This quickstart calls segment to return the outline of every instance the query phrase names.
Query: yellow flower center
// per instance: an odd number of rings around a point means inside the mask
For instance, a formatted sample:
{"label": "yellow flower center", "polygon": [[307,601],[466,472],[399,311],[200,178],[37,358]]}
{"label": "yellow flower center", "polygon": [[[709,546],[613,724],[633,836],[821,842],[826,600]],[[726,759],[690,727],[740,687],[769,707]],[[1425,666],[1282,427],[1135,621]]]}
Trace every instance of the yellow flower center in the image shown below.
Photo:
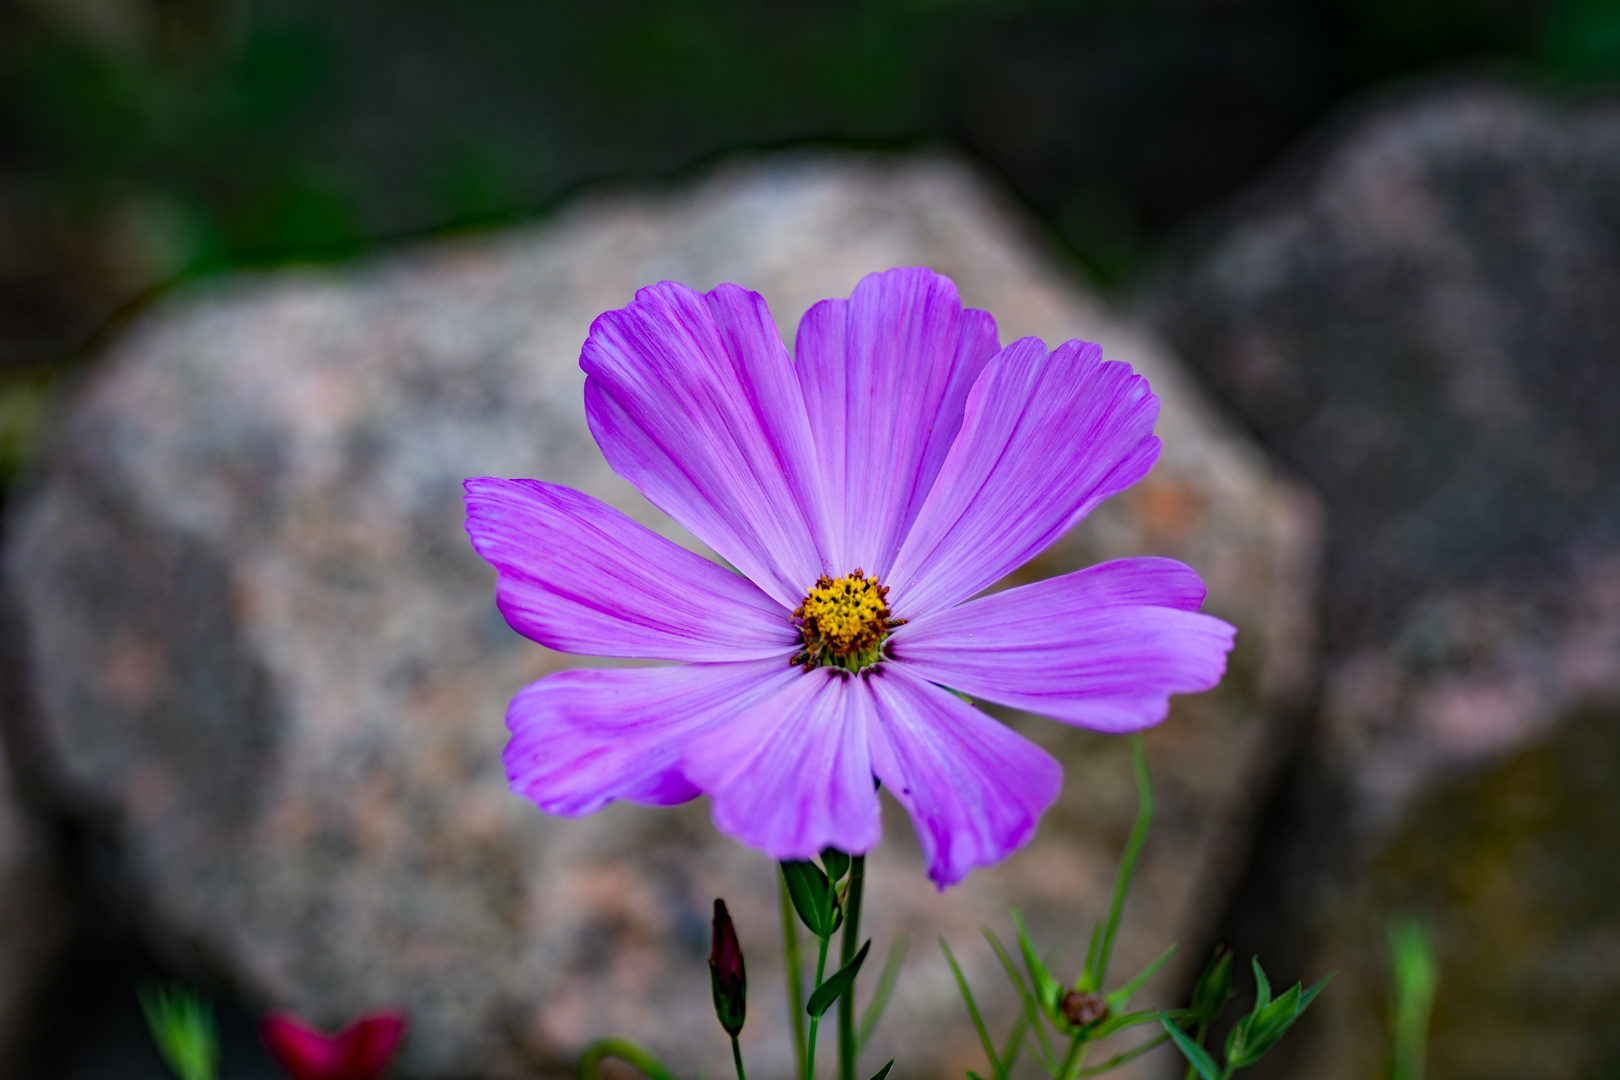
{"label": "yellow flower center", "polygon": [[791,662],[804,665],[807,671],[819,665],[832,665],[856,672],[882,659],[882,647],[888,631],[903,621],[891,619],[886,600],[889,588],[857,568],[849,574],[835,579],[823,575],[792,614],[803,638],[803,647]]}

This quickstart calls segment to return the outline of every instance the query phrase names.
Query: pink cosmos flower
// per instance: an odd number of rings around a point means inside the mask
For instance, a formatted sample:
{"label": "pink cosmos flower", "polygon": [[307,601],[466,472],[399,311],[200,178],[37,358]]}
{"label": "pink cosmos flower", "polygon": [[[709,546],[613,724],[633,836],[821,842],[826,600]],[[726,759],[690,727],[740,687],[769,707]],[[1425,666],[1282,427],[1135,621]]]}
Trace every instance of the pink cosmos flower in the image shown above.
{"label": "pink cosmos flower", "polygon": [[290,1014],[273,1012],[262,1020],[260,1026],[261,1037],[273,1056],[292,1080],[378,1080],[391,1061],[406,1030],[406,1022],[399,1013],[381,1012],[362,1016],[336,1035],[328,1035]]}
{"label": "pink cosmos flower", "polygon": [[505,764],[512,788],[552,814],[588,815],[615,799],[664,806],[707,794],[718,829],[779,859],[809,858],[827,846],[862,854],[882,833],[874,776],[910,813],[933,879],[942,888],[1026,843],[1061,786],[1061,766],[1048,754],[963,699],[966,695],[1109,733],[1139,730],[1165,717],[1170,694],[1206,690],[1220,680],[1235,630],[1198,610],[1205,588],[1190,568],[1163,558],[1125,559],[974,599],[1053,542],[1105,499],[1141,479],[1157,459],[1157,401],[1143,378],[1078,339],[1050,351],[1035,337],[1000,347],[991,315],[962,307],[953,282],[922,267],[870,274],[847,300],[821,301],[803,316],[791,358],[760,295],[727,283],[706,294],[665,281],[595,320],[582,352],[588,425],[612,468],[719,554],[736,572],[687,551],[583,493],[538,480],[467,480],[467,528],[476,550],[499,570],[498,607],[518,632],[561,652],[682,661],[678,666],[557,672],[524,689],[510,704]]}

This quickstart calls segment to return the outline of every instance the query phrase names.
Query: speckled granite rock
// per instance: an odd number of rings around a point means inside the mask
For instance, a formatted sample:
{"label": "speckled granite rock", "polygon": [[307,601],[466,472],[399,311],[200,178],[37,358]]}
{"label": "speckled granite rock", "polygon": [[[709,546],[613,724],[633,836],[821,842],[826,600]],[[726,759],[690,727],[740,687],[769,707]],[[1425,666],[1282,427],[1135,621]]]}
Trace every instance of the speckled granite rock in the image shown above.
{"label": "speckled granite rock", "polygon": [[1382,1041],[1381,921],[1402,907],[1434,915],[1447,971],[1437,1010],[1433,1076],[1592,1075],[1620,1060],[1620,923],[1603,845],[1586,843],[1620,798],[1588,773],[1612,768],[1620,749],[1614,709],[1620,698],[1620,278],[1620,108],[1553,109],[1492,88],[1454,88],[1386,108],[1349,131],[1315,165],[1232,222],[1160,289],[1154,308],[1171,337],[1287,463],[1321,492],[1329,517],[1325,583],[1325,698],[1313,765],[1322,782],[1299,810],[1306,864],[1325,851],[1357,852],[1346,864],[1297,877],[1322,944],[1317,966],[1345,971],[1323,1006],[1299,1076],[1372,1076]]}
{"label": "speckled granite rock", "polygon": [[[743,1040],[756,1076],[789,1073],[771,863],[712,832],[703,803],[662,811],[620,806],[579,822],[547,819],[505,790],[499,759],[506,700],[529,680],[577,660],[549,653],[508,631],[493,606],[492,578],[461,533],[460,482],[467,475],[531,476],[580,486],[685,542],[691,541],[611,474],[585,430],[577,356],[591,318],[662,277],[704,287],[729,279],[762,291],[788,331],[814,299],[846,293],[866,271],[920,262],[956,278],[965,301],[995,313],[1003,336],[1090,337],[1147,374],[1163,398],[1164,457],[1150,477],[1044,556],[1028,573],[1051,574],[1118,554],[1157,551],[1186,559],[1210,582],[1209,608],[1243,628],[1229,678],[1219,692],[1183,701],[1150,740],[1162,807],[1119,959],[1141,964],[1171,939],[1200,942],[1229,882],[1281,722],[1309,682],[1314,505],[1272,476],[1256,451],[1211,416],[1159,343],[1079,293],[972,174],[952,162],[787,157],[732,165],[684,192],[589,197],[531,230],[424,246],[352,268],[250,276],[170,298],[114,347],[73,407],[67,432],[16,524],[6,569],[25,610],[45,729],[65,798],[113,821],[159,924],[209,953],[251,995],[332,1023],[361,1008],[400,1004],[416,1021],[399,1068],[408,1077],[561,1073],[589,1037],[618,1032],[653,1045],[684,1072],[730,1068],[706,992],[707,910],[716,891],[726,896],[743,937],[756,994]],[[1135,806],[1123,744],[1042,722],[1027,731],[1067,763],[1066,792],[1029,849],[941,897],[926,882],[908,824],[895,813],[869,872],[868,901],[879,946],[904,929],[918,942],[874,1055],[897,1051],[915,1076],[973,1066],[978,1052],[933,936],[950,934],[981,987],[999,978],[976,929],[1022,904],[1043,939],[1078,963]]]}

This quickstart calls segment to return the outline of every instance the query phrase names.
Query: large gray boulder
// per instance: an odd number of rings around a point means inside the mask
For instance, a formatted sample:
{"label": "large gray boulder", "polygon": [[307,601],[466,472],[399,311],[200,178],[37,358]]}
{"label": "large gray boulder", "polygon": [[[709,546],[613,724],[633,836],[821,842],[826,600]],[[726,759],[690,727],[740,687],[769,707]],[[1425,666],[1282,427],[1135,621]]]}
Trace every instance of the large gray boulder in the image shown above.
{"label": "large gray boulder", "polygon": [[[666,811],[620,805],[578,822],[547,818],[507,791],[500,766],[505,703],[526,682],[580,660],[548,652],[509,631],[493,606],[493,576],[463,538],[460,482],[469,475],[531,476],[578,486],[687,544],[693,541],[610,473],[585,428],[577,356],[591,319],[659,278],[705,287],[732,280],[763,292],[788,334],[813,300],[846,294],[867,271],[923,263],[955,278],[967,303],[993,311],[1003,336],[1087,337],[1148,375],[1163,400],[1164,457],[1148,479],[1044,555],[1025,575],[1048,575],[1123,554],[1161,552],[1191,562],[1210,583],[1209,608],[1243,630],[1222,688],[1179,703],[1147,743],[1160,785],[1160,812],[1119,953],[1121,972],[1177,940],[1194,947],[1157,985],[1172,992],[1196,963],[1235,868],[1282,729],[1311,677],[1313,504],[1272,474],[1256,450],[1212,415],[1156,339],[1088,299],[973,174],[952,161],[785,157],[733,164],[693,187],[660,195],[598,194],[520,232],[434,243],[351,267],[245,276],[172,295],[111,348],[77,398],[33,494],[17,510],[5,568],[29,631],[29,665],[62,799],[112,825],[155,927],[207,955],[251,998],[334,1024],[362,1008],[404,1006],[415,1022],[399,1068],[405,1077],[561,1074],[587,1039],[612,1032],[645,1041],[686,1074],[723,1075],[731,1064],[705,989],[710,900],[725,895],[739,924],[756,994],[742,1042],[758,1077],[789,1074],[773,865],[714,832],[701,802]],[[1021,904],[1043,942],[1077,965],[1136,805],[1123,741],[1012,717],[1067,764],[1066,790],[1028,849],[941,896],[928,884],[905,817],[891,812],[869,872],[868,909],[879,947],[908,932],[914,948],[873,1061],[897,1052],[912,1076],[984,1067],[934,936],[949,935],[1000,1024],[1012,1014],[979,924],[1009,929],[1008,906]]]}
{"label": "large gray boulder", "polygon": [[1474,86],[1421,94],[1361,118],[1315,159],[1256,196],[1160,285],[1152,307],[1170,337],[1288,465],[1317,489],[1327,508],[1324,701],[1309,760],[1314,782],[1290,811],[1296,855],[1276,876],[1299,887],[1273,903],[1303,918],[1311,971],[1341,970],[1302,1041],[1297,1076],[1371,1076],[1382,1067],[1384,923],[1405,910],[1433,920],[1444,970],[1435,1024],[1433,1076],[1503,1077],[1595,1075],[1620,1059],[1620,910],[1613,902],[1620,777],[1620,184],[1620,107],[1554,108],[1502,90]]}

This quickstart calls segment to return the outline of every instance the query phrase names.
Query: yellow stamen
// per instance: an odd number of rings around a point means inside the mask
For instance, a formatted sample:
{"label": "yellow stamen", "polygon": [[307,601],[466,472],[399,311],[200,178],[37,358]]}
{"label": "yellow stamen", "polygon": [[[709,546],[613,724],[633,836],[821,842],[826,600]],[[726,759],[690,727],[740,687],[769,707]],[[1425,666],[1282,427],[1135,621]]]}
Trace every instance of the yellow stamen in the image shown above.
{"label": "yellow stamen", "polygon": [[855,672],[880,660],[883,642],[889,629],[901,623],[892,619],[886,602],[888,588],[859,568],[835,580],[823,575],[792,614],[803,636],[804,648],[794,658],[793,663],[801,663],[809,670],[821,664],[830,664]]}

